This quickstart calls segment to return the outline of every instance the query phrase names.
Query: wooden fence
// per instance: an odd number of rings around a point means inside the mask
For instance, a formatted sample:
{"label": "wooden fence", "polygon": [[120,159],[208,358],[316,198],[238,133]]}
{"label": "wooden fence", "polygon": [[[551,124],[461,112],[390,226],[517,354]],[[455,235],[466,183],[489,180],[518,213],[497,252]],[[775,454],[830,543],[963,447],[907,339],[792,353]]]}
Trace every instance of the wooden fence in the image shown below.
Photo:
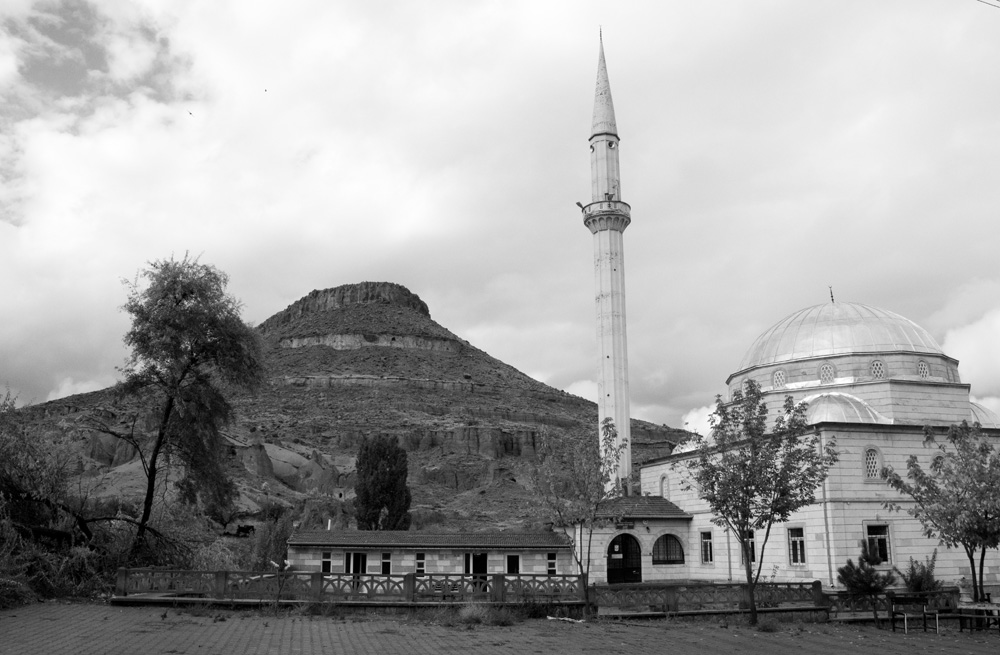
{"label": "wooden fence", "polygon": [[122,569],[117,570],[116,598],[130,597],[184,598],[229,601],[259,600],[265,602],[296,601],[351,604],[459,604],[469,602],[562,604],[583,604],[585,585],[579,575],[468,575],[430,574],[380,575],[289,571],[277,573],[148,569]]}

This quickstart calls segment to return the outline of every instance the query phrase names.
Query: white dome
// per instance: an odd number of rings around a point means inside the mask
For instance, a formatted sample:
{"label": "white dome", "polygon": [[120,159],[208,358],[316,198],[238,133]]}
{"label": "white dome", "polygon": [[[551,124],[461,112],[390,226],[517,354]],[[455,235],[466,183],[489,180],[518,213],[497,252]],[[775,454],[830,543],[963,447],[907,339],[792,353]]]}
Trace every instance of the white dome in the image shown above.
{"label": "white dome", "polygon": [[809,424],[816,424],[825,422],[879,424],[888,424],[892,422],[862,400],[852,395],[835,392],[829,392],[806,397],[802,400],[808,404],[806,416]]}
{"label": "white dome", "polygon": [[742,371],[755,367],[802,359],[859,353],[900,352],[943,355],[942,350],[928,332],[908,319],[889,311],[856,303],[830,302],[804,309],[787,317],[763,333],[747,351],[738,370]]}

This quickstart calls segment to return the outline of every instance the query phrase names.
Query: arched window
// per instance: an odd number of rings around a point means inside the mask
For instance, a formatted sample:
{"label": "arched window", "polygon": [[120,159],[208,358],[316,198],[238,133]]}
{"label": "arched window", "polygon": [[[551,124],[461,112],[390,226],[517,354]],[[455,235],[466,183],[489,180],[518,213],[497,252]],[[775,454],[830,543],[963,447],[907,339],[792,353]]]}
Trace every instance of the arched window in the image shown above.
{"label": "arched window", "polygon": [[868,448],[864,454],[864,467],[866,479],[882,479],[882,460],[881,455],[877,449],[873,448]]}
{"label": "arched window", "polygon": [[665,499],[669,499],[669,486],[668,479],[666,475],[661,475],[659,482],[659,495]]}
{"label": "arched window", "polygon": [[786,383],[786,375],[784,370],[779,370],[774,372],[773,377],[773,388],[777,389],[781,389],[785,387]]}
{"label": "arched window", "polygon": [[872,360],[870,367],[871,374],[874,379],[884,379],[886,375],[885,364],[880,360]]}
{"label": "arched window", "polygon": [[929,366],[927,362],[922,360],[918,362],[917,368],[918,376],[922,379],[927,379],[930,375],[930,371]]}
{"label": "arched window", "polygon": [[823,384],[828,384],[833,382],[835,378],[835,369],[830,363],[825,363],[820,366],[819,371],[820,382]]}
{"label": "arched window", "polygon": [[652,558],[653,564],[684,564],[684,555],[682,546],[679,540],[673,535],[667,534],[658,538],[653,547]]}

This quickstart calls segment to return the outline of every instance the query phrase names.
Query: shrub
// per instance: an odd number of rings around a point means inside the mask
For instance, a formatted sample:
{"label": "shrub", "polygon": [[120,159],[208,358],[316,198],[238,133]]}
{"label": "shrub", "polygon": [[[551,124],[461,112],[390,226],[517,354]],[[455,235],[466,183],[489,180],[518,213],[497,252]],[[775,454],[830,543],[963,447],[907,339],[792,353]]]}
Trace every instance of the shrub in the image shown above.
{"label": "shrub", "polygon": [[867,540],[861,540],[861,552],[857,566],[849,558],[845,566],[838,568],[837,581],[843,585],[851,596],[868,598],[871,603],[875,624],[879,627],[877,596],[881,594],[896,581],[892,571],[881,571],[875,568],[882,563],[878,555],[870,550]]}
{"label": "shrub", "polygon": [[460,623],[467,625],[481,624],[485,622],[489,608],[485,604],[468,603],[460,608],[458,614],[458,619]]}
{"label": "shrub", "polygon": [[768,618],[760,621],[759,622],[756,627],[757,631],[767,633],[779,632],[780,626],[776,620]]}
{"label": "shrub", "polygon": [[930,558],[925,558],[925,562],[919,562],[910,557],[906,572],[894,569],[903,580],[907,590],[911,592],[925,592],[936,591],[942,588],[943,583],[935,578],[934,572],[936,563],[937,549],[935,548]]}
{"label": "shrub", "polygon": [[0,610],[5,610],[28,604],[35,602],[37,598],[33,591],[25,584],[19,581],[13,579],[0,577]]}

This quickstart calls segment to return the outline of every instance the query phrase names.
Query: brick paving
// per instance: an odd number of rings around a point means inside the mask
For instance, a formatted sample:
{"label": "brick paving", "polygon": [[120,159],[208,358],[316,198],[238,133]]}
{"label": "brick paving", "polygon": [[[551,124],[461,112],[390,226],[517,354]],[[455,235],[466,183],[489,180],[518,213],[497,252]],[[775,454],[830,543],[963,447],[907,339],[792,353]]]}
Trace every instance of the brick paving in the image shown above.
{"label": "brick paving", "polygon": [[486,655],[533,653],[548,655],[559,653],[669,653],[673,655],[705,655],[709,653],[744,653],[752,655],[838,655],[876,652],[880,655],[957,654],[995,654],[1000,652],[1000,632],[965,634],[950,628],[940,636],[922,632],[905,635],[867,626],[824,624],[780,624],[778,632],[764,633],[741,626],[721,627],[719,620],[696,622],[665,620],[625,623],[605,622],[581,624],[533,619],[507,627],[443,625],[421,619],[370,617],[330,618],[283,613],[218,610],[180,610],[151,607],[119,607],[95,604],[45,603],[0,612],[0,655],[208,655],[321,654],[434,655],[466,653]]}

